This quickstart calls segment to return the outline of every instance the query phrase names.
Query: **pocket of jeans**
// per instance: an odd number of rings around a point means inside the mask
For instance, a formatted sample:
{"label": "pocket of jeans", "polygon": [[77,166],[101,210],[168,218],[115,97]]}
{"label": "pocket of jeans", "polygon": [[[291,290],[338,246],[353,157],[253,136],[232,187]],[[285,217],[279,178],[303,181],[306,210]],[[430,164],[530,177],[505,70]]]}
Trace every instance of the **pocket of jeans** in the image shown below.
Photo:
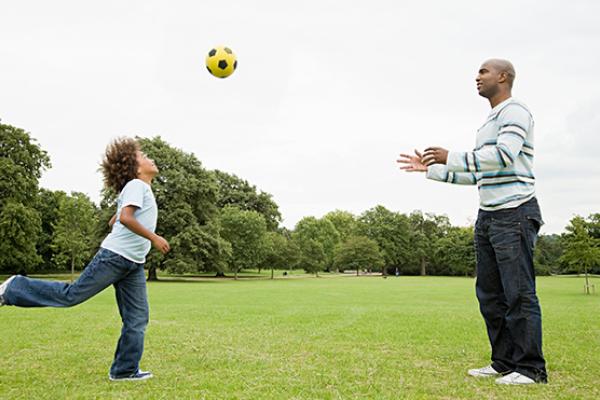
{"label": "pocket of jeans", "polygon": [[490,228],[490,240],[496,253],[497,262],[500,263],[510,262],[518,257],[521,243],[521,225],[520,221],[508,220],[503,220],[493,219]]}
{"label": "pocket of jeans", "polygon": [[101,249],[98,254],[98,258],[100,262],[105,263],[109,263],[118,261],[121,256],[109,250],[105,249]]}
{"label": "pocket of jeans", "polygon": [[529,223],[532,224],[535,230],[535,233],[538,234],[544,222],[543,221],[540,217],[534,216],[528,216],[526,217]]}

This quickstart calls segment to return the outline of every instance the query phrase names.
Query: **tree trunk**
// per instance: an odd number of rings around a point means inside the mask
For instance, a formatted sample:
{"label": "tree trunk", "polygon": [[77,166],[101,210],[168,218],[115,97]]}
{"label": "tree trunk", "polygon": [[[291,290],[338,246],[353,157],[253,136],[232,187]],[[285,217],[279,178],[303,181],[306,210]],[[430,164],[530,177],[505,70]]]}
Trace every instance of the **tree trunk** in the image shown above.
{"label": "tree trunk", "polygon": [[585,293],[589,295],[590,293],[590,288],[589,284],[588,275],[587,267],[586,265],[585,272]]}
{"label": "tree trunk", "polygon": [[234,279],[237,280],[238,280],[238,271],[236,267],[234,270]]}
{"label": "tree trunk", "polygon": [[152,266],[148,268],[148,274],[147,281],[158,281],[156,267]]}
{"label": "tree trunk", "polygon": [[427,275],[426,268],[426,261],[424,257],[422,257],[421,260],[421,271],[420,275],[422,276],[426,276]]}
{"label": "tree trunk", "polygon": [[75,263],[74,256],[72,253],[71,262],[71,283],[73,283],[74,279],[74,269]]}
{"label": "tree trunk", "polygon": [[271,271],[271,280],[275,279],[274,278],[274,269],[272,266]]}
{"label": "tree trunk", "polygon": [[359,275],[359,270],[360,270],[358,266],[357,265],[356,274],[357,278]]}

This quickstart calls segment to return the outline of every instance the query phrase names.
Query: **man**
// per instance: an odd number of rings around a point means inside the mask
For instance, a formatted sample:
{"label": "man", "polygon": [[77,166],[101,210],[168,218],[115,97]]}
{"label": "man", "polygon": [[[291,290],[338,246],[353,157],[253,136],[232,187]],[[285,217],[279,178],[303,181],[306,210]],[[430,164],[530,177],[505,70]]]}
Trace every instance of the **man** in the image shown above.
{"label": "man", "polygon": [[483,63],[476,78],[479,95],[488,99],[492,109],[485,122],[477,132],[476,149],[468,152],[456,152],[437,147],[428,147],[423,154],[415,150],[415,156],[401,153],[399,161],[406,172],[423,171],[429,179],[458,184],[478,185],[480,199],[480,207],[475,228],[475,237],[477,256],[477,273],[476,292],[492,349],[491,365],[468,371],[469,375],[477,377],[499,376],[495,383],[504,384],[522,384],[547,383],[547,376],[542,349],[541,311],[536,293],[533,253],[539,229],[543,223],[535,194],[533,167],[534,141],[532,115],[524,104],[512,98],[511,92],[516,72],[508,60],[492,59]]}
{"label": "man", "polygon": [[113,230],[103,241],[100,249],[74,284],[25,278],[21,276],[13,276],[0,285],[0,306],[5,305],[24,307],[71,307],[88,299],[113,284],[116,297],[122,321],[122,329],[109,375],[110,381],[137,381],[151,378],[152,374],[139,368],[144,346],[144,337],[149,315],[144,268],[145,258],[150,249],[151,245],[163,253],[169,252],[170,247],[167,241],[155,233],[158,210],[150,184],[159,171],[154,162],[141,152],[137,141],[129,138],[114,140],[108,147],[102,163],[102,169],[106,186],[119,194],[117,212],[109,223]]}

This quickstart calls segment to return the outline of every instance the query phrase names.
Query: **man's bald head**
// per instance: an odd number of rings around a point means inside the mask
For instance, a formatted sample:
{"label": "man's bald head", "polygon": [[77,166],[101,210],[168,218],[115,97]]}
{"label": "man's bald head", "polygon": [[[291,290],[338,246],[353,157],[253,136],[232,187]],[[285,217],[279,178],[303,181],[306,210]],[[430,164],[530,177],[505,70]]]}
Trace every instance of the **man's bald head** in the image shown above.
{"label": "man's bald head", "polygon": [[514,80],[516,76],[514,67],[510,61],[503,59],[489,59],[482,64],[482,67],[485,66],[496,71],[498,74],[504,73],[506,76],[506,81],[510,88],[512,88]]}

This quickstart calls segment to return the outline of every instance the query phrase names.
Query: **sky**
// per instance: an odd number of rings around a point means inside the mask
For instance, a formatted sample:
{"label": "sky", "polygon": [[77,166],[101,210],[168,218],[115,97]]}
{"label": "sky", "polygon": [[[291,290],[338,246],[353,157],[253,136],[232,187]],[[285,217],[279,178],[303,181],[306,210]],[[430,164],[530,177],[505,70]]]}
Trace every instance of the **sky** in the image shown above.
{"label": "sky", "polygon": [[[517,75],[512,95],[527,104],[535,117],[536,190],[545,223],[541,233],[561,233],[573,216],[600,212],[600,79],[600,3],[596,0],[507,0],[487,3],[479,0],[432,1],[332,0],[199,2],[195,1],[54,1],[0,0],[0,120],[28,131],[49,154],[53,166],[42,175],[41,186],[54,190],[85,192],[98,203],[103,179],[97,168],[107,144],[117,136],[160,136],[172,146],[196,155],[205,167],[235,174],[273,196],[283,216],[283,225],[292,228],[304,216],[320,217],[336,208],[358,214],[377,205],[406,214],[416,210],[447,215],[454,225],[466,226],[475,222],[478,206],[477,188],[428,181],[423,174],[400,171],[396,162],[398,154],[435,145],[458,151],[472,150],[476,132],[490,110],[489,102],[476,93],[475,78],[480,65],[488,58],[506,58],[513,62]],[[227,79],[212,78],[204,66],[205,54],[216,45],[228,45],[239,59],[237,71]]]}

